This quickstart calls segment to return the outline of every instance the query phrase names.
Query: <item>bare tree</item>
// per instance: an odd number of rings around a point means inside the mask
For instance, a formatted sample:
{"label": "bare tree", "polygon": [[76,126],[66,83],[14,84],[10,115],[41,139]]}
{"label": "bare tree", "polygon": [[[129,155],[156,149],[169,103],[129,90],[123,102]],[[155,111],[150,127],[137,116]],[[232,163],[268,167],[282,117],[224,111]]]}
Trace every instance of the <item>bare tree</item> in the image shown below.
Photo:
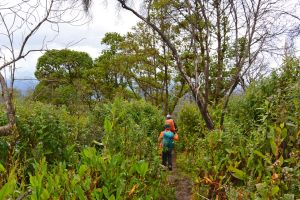
{"label": "bare tree", "polygon": [[[81,2],[63,0],[16,0],[12,1],[8,0],[2,0],[0,3],[0,70],[0,80],[2,92],[7,118],[7,125],[0,127],[0,136],[12,135],[16,123],[15,112],[13,101],[13,89],[16,66],[17,62],[23,59],[32,52],[45,50],[47,47],[47,43],[52,41],[55,38],[47,38],[47,32],[52,31],[59,33],[59,24],[64,23],[75,23],[81,21],[83,17],[80,11],[81,6]],[[39,37],[38,32],[42,26],[49,27],[43,38],[38,41],[38,44],[29,46],[35,37]]]}

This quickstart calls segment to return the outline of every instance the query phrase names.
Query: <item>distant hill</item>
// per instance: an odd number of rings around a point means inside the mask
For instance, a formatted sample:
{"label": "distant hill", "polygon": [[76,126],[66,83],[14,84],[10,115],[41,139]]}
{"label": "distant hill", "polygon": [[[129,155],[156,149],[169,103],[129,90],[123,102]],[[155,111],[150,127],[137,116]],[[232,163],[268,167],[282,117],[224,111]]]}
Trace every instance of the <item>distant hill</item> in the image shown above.
{"label": "distant hill", "polygon": [[28,90],[33,90],[38,83],[40,81],[36,80],[15,80],[14,87],[15,89],[20,90],[23,95],[25,95],[26,94]]}

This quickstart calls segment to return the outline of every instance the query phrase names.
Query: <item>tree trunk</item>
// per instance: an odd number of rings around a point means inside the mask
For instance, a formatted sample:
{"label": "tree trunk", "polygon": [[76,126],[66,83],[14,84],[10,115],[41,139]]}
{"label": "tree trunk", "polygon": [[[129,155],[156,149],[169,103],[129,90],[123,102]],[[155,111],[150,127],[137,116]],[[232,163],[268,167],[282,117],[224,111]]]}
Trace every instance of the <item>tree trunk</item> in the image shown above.
{"label": "tree trunk", "polygon": [[[217,76],[215,94],[215,104],[216,106],[219,102],[220,94],[221,90],[222,78],[223,60],[224,58],[222,48],[222,43],[221,28],[221,24],[220,19],[221,21],[220,1],[216,1],[217,20],[217,49],[218,53],[217,62]],[[223,39],[225,40],[225,36]]]}
{"label": "tree trunk", "polygon": [[12,99],[12,91],[9,91],[5,79],[1,73],[0,74],[0,81],[2,89],[2,94],[6,108],[6,112],[8,123],[5,125],[0,127],[0,136],[6,136],[11,134],[12,130],[16,123],[15,117],[15,113],[13,104]]}
{"label": "tree trunk", "polygon": [[215,126],[213,121],[207,109],[207,106],[204,105],[202,100],[200,96],[199,96],[197,91],[193,89],[192,90],[192,94],[196,102],[198,108],[205,122],[206,126],[209,130],[214,130]]}
{"label": "tree trunk", "polygon": [[[158,33],[162,39],[164,41],[171,51],[175,61],[177,65],[177,67],[181,75],[189,86],[191,90],[198,107],[204,120],[206,124],[206,126],[209,130],[213,130],[215,127],[212,119],[211,118],[207,109],[207,101],[201,99],[201,98],[197,90],[197,88],[193,87],[193,84],[188,77],[183,68],[183,64],[178,52],[175,47],[163,32],[157,26],[146,19],[134,10],[126,5],[125,1],[119,0],[118,0],[122,7],[127,10],[132,12],[135,15],[146,23]],[[207,53],[206,58],[206,70],[209,70],[208,69],[209,55],[209,53]],[[206,92],[205,95],[205,99],[208,99],[208,92]],[[208,90],[208,83],[206,83],[205,88],[206,86],[206,90]],[[208,48],[208,43],[206,43],[206,47]],[[208,71],[205,74],[208,75]]]}
{"label": "tree trunk", "polygon": [[[170,112],[169,107],[169,103],[168,105],[169,100],[168,98],[169,94],[168,87],[168,67],[166,63],[164,63],[164,71],[165,75],[164,73],[165,89],[165,97],[166,95],[165,104],[165,114],[169,113]],[[164,43],[163,48],[163,52],[165,58],[166,56],[166,47]]]}

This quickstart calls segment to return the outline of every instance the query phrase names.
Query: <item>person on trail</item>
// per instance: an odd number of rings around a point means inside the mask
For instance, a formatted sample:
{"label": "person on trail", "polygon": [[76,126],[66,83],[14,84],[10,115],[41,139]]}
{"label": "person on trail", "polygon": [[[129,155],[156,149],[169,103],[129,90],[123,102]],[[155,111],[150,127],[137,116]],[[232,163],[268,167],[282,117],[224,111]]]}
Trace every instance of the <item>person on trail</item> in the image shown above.
{"label": "person on trail", "polygon": [[174,140],[179,140],[178,134],[176,132],[175,134],[171,131],[171,127],[170,124],[165,124],[164,128],[165,130],[160,133],[158,140],[159,143],[161,148],[162,148],[162,165],[166,166],[170,170],[172,170],[172,151],[174,144]]}
{"label": "person on trail", "polygon": [[177,131],[177,127],[175,122],[174,119],[173,120],[171,114],[168,114],[166,117],[165,124],[169,124],[170,126],[170,130],[175,134]]}

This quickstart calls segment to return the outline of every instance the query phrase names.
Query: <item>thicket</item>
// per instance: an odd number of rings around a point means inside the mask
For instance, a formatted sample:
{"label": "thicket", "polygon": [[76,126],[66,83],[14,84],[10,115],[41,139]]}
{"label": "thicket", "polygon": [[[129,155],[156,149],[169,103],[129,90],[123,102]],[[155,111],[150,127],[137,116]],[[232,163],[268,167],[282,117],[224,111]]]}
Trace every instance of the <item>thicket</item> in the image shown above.
{"label": "thicket", "polygon": [[186,147],[183,155],[177,160],[182,169],[192,175],[194,182],[193,192],[196,198],[201,199],[200,195],[205,196],[210,199],[300,199],[300,134],[299,130],[300,122],[300,83],[299,79],[300,71],[299,61],[294,59],[287,59],[281,73],[274,73],[269,77],[250,85],[244,94],[235,94],[231,99],[226,119],[225,129],[208,132],[201,128],[203,123],[198,117],[196,106],[187,104],[179,114],[179,123],[182,129],[181,133]]}
{"label": "thicket", "polygon": [[[161,168],[157,140],[159,133],[163,129],[164,117],[158,108],[145,101],[127,101],[116,98],[113,102],[105,103],[93,102],[88,109],[82,109],[78,112],[71,112],[67,105],[57,106],[28,100],[16,101],[16,110],[17,126],[11,136],[0,138],[0,199],[15,199],[23,197],[29,199],[174,199],[174,192],[166,177],[167,173]],[[246,92],[232,94],[226,115],[224,128],[208,131],[197,106],[193,102],[184,104],[177,116],[180,140],[176,147],[178,152],[177,165],[180,170],[190,175],[193,181],[193,191],[194,199],[207,198],[212,199],[295,199],[300,198],[300,134],[299,130],[300,122],[300,67],[298,59],[286,58],[281,73],[272,73],[270,77],[254,82],[248,86]],[[209,108],[214,121],[217,122],[221,111],[217,104]],[[5,114],[1,112],[0,125],[7,124]]]}
{"label": "thicket", "polygon": [[[157,137],[163,126],[163,119],[161,113],[154,107],[144,101],[129,102],[117,99],[113,103],[103,104],[96,107],[93,112],[83,116],[70,115],[66,109],[35,102],[18,104],[17,123],[18,138],[11,138],[11,142],[5,138],[1,138],[0,148],[2,148],[0,160],[0,199],[15,199],[25,194],[30,199],[161,199],[172,199],[173,193],[166,183],[165,172],[161,168],[157,148]],[[16,140],[15,145],[11,155],[9,144]]]}

